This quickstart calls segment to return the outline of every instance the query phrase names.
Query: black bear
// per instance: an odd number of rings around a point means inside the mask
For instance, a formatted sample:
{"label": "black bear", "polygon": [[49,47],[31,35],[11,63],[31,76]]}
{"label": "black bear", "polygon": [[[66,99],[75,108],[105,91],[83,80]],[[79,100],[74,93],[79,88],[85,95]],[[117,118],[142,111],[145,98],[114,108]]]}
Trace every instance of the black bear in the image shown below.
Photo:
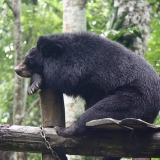
{"label": "black bear", "polygon": [[15,68],[16,73],[23,77],[31,77],[31,83],[28,91],[29,95],[34,93],[45,84],[45,86],[50,88],[56,92],[66,94],[75,97],[79,95],[86,101],[87,110],[69,127],[57,130],[58,134],[65,137],[74,136],[80,136],[86,134],[86,122],[97,119],[106,118],[108,117],[120,120],[126,118],[137,118],[152,123],[158,114],[160,106],[160,80],[154,69],[144,59],[117,43],[95,34],[84,32],[86,33],[66,33],[43,36],[39,37],[36,46],[31,49],[25,57],[24,61]]}

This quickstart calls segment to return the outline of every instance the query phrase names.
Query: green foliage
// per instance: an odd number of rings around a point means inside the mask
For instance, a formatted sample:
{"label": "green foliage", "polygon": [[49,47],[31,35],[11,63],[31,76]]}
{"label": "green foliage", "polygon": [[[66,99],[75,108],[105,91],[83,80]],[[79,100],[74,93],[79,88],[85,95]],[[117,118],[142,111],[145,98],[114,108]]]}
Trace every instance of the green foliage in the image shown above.
{"label": "green foliage", "polygon": [[12,118],[11,114],[12,116],[13,97],[13,83],[14,79],[13,74],[13,61],[14,63],[13,54],[13,37],[11,32],[9,31],[13,29],[11,24],[12,22],[12,12],[6,6],[3,2],[0,2],[0,11],[1,15],[0,22],[0,58],[1,62],[0,69],[1,74],[0,79],[0,122],[3,123],[7,122],[9,120],[10,122]]}
{"label": "green foliage", "polygon": [[109,30],[106,32],[106,36],[110,39],[114,40],[112,41],[116,41],[120,43],[121,43],[120,39],[125,35],[127,35],[125,34],[132,36],[130,35],[134,35],[141,38],[141,31],[133,27],[134,28],[130,27],[132,28],[128,27],[130,28],[126,28],[118,30]]}
{"label": "green foliage", "polygon": [[108,2],[110,1],[102,0],[90,0],[89,2],[88,0],[87,7],[87,30],[98,33],[98,34],[102,34],[106,31],[107,27],[107,24],[106,26],[109,16],[109,12],[111,11],[112,7],[112,5]]}
{"label": "green foliage", "polygon": [[53,0],[47,0],[43,1],[39,1],[38,5],[26,4],[27,3],[22,4],[22,25],[24,44],[26,44],[24,50],[27,50],[33,46],[33,43],[35,46],[37,38],[41,35],[57,33],[60,33],[62,30],[62,5],[60,2],[62,1],[57,0],[51,1]]}
{"label": "green foliage", "polygon": [[[136,36],[141,38],[141,31],[135,28],[136,25],[134,24],[129,27],[123,27],[122,25],[125,19],[126,15],[126,14],[124,11],[121,16],[122,17],[118,17],[118,12],[119,8],[117,7],[113,7],[113,3],[112,1],[108,2],[104,1],[100,1],[102,2],[101,4],[99,0],[93,0],[95,1],[90,1],[90,3],[88,3],[87,18],[88,18],[87,25],[87,30],[95,32],[99,34],[105,35],[106,37],[110,39],[118,42],[124,45],[124,46],[128,46],[127,45],[123,39],[123,36],[127,35],[128,36]],[[101,10],[101,12],[98,11]]]}
{"label": "green foliage", "polygon": [[[62,0],[22,0],[22,22],[23,44],[23,50],[24,56],[30,48],[36,44],[37,38],[41,35],[47,34],[58,33],[62,32]],[[6,3],[2,0],[0,3],[0,15],[1,13],[0,22],[0,58],[1,62],[0,69],[1,76],[0,77],[0,123],[11,123],[12,121],[13,92],[14,84],[14,70],[13,72],[14,64],[13,37],[13,15],[11,10],[7,7]],[[118,8],[113,8],[113,0],[87,0],[87,30],[93,32],[104,35],[113,40],[119,41],[122,36],[126,34],[137,35],[135,36],[141,37],[141,32],[136,29],[134,25],[129,28],[120,28],[123,22],[126,14],[122,15],[122,17],[116,20]],[[153,8],[153,16],[151,26],[151,30],[149,39],[146,59],[153,65],[160,75],[160,26],[160,14],[157,10],[160,0],[147,0],[152,4]],[[40,112],[37,105],[32,110],[24,119],[26,125],[40,125]],[[38,94],[27,97],[26,111],[31,105],[36,98],[37,100]],[[40,155],[33,154],[27,159],[40,159]],[[156,124],[160,123],[159,119],[157,119]],[[92,159],[87,157],[86,159]]]}
{"label": "green foliage", "polygon": [[[160,33],[160,12],[157,11],[158,6],[160,5],[160,1],[159,0],[155,1],[157,0],[151,2],[154,3],[152,7],[154,12],[153,11],[152,20],[150,34],[150,35],[148,43],[148,48],[146,58],[149,63],[155,68],[159,75],[160,75],[160,35],[159,37]],[[160,114],[159,114],[155,121],[155,124],[160,124]]]}
{"label": "green foliage", "polygon": [[[54,33],[58,33],[62,32],[62,0],[39,0],[38,3],[34,0],[23,0],[22,3],[22,18],[21,16],[22,22],[23,44],[23,50],[24,56],[30,48],[36,44],[37,38],[41,35]],[[1,16],[0,21],[0,58],[1,62],[0,69],[1,72],[0,81],[0,123],[12,123],[12,113],[13,99],[14,77],[14,72],[13,70],[14,66],[14,62],[13,39],[13,13],[9,8],[4,1],[0,1],[0,12]],[[29,116],[27,114],[26,124],[30,124],[32,122],[28,119],[33,119],[31,126],[32,125],[36,125],[40,116],[35,120],[37,111],[33,109]],[[27,97],[27,103],[26,108],[28,108],[31,104],[38,96],[37,94],[33,96]]]}
{"label": "green foliage", "polygon": [[160,36],[159,38],[160,32],[160,13],[155,12],[153,15],[151,26],[150,37],[149,36],[148,47],[147,54],[146,58],[149,62],[150,63],[152,64],[159,74],[160,76],[160,46],[159,48],[160,44]]}

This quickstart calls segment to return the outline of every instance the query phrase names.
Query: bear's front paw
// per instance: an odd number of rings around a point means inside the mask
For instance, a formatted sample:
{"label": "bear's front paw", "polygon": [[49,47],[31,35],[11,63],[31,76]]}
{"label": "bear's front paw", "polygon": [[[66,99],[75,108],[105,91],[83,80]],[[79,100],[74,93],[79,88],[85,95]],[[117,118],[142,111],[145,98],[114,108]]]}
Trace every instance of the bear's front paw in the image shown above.
{"label": "bear's front paw", "polygon": [[66,138],[69,137],[74,137],[74,136],[71,130],[67,127],[68,128],[63,128],[55,126],[56,127],[54,127],[56,131],[59,136],[66,137]]}
{"label": "bear's front paw", "polygon": [[40,90],[40,88],[42,84],[42,79],[40,75],[38,74],[34,74],[31,78],[31,82],[29,87],[27,91],[28,95],[34,94],[39,88]]}
{"label": "bear's front paw", "polygon": [[29,87],[27,91],[28,95],[34,94],[40,87],[40,84],[36,82],[35,82],[30,86]]}
{"label": "bear's front paw", "polygon": [[63,128],[55,126],[55,129],[58,135],[64,137],[68,138],[71,137],[77,137],[84,136],[86,132],[86,127],[79,128],[74,124],[73,124],[69,127]]}

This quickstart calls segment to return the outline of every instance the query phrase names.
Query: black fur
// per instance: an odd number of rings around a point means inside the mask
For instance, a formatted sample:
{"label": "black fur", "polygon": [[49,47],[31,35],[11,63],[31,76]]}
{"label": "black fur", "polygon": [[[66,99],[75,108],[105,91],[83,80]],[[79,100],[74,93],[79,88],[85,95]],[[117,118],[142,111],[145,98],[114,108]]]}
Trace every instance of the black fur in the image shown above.
{"label": "black fur", "polygon": [[30,96],[30,94],[34,94],[40,87],[41,89],[42,83],[42,79],[41,75],[40,75],[36,73],[32,75],[29,88],[28,88],[27,92]]}
{"label": "black fur", "polygon": [[[115,119],[134,118],[138,118],[148,122],[152,123],[158,114],[160,105],[160,80],[154,69],[142,58],[119,44],[94,34],[88,33],[63,33],[65,34],[43,36],[38,39],[36,47],[30,50],[28,54],[25,58],[24,63],[28,61],[29,66],[25,63],[33,74],[40,74],[40,82],[46,83],[46,86],[57,92],[66,94],[75,97],[79,95],[84,98],[88,109],[82,114],[74,124],[66,128],[57,130],[58,134],[65,137],[74,136],[83,136],[86,132],[86,122],[91,120],[110,117]],[[29,60],[34,60],[31,64]],[[32,87],[35,82],[33,79]]]}

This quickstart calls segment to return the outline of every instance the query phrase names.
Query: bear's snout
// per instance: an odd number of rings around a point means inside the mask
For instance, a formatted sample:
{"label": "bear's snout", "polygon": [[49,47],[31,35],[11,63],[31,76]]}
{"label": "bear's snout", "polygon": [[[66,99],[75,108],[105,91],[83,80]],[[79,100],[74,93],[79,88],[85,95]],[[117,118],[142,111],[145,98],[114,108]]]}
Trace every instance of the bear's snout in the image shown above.
{"label": "bear's snout", "polygon": [[25,62],[22,62],[14,68],[14,70],[17,74],[18,75],[22,77],[24,77],[28,78],[32,76],[31,72],[27,69],[27,66],[23,63]]}

